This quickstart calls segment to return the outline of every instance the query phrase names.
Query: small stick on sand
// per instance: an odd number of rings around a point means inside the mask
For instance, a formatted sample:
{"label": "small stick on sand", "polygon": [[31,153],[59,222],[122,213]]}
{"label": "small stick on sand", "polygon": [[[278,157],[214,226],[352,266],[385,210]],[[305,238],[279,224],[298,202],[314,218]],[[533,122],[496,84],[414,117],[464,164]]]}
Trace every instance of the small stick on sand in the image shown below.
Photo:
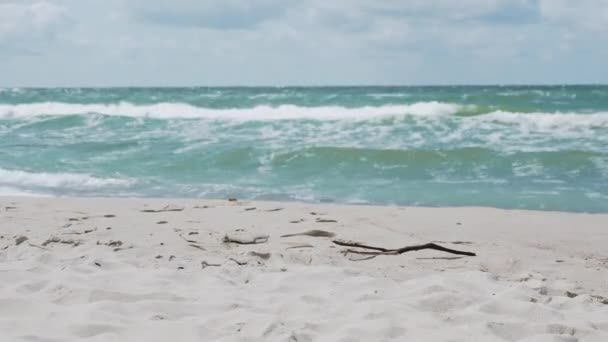
{"label": "small stick on sand", "polygon": [[28,242],[28,245],[36,248],[42,249],[47,251],[51,250],[50,249],[39,245]]}
{"label": "small stick on sand", "polygon": [[42,246],[46,246],[52,243],[56,243],[67,244],[73,245],[75,247],[81,244],[79,243],[81,242],[70,239],[62,239],[58,237],[53,236],[48,239],[41,244]]}
{"label": "small stick on sand", "polygon": [[179,234],[180,239],[181,238],[185,241],[189,243],[193,243],[200,244],[200,242],[198,242],[198,241],[185,238],[182,234]]}
{"label": "small stick on sand", "polygon": [[98,229],[89,229],[81,232],[75,231],[69,232],[65,232],[61,234],[68,235],[78,235],[87,234],[95,231]]}
{"label": "small stick on sand", "polygon": [[220,264],[212,264],[205,261],[203,261],[202,260],[201,265],[203,269],[207,267],[218,267],[222,265]]}
{"label": "small stick on sand", "polygon": [[239,261],[233,258],[229,258],[228,260],[230,261],[234,261],[236,264],[240,266],[246,265],[249,263],[246,261]]}
{"label": "small stick on sand", "polygon": [[287,249],[307,248],[312,248],[315,246],[308,244],[303,243],[301,244],[295,244],[286,248]]}
{"label": "small stick on sand", "polygon": [[205,251],[207,250],[202,246],[201,247],[201,242],[198,241],[185,238],[182,234],[179,234],[180,238],[189,243],[188,245],[195,248]]}
{"label": "small stick on sand", "polygon": [[223,239],[224,244],[225,243],[233,243],[246,245],[244,244],[259,244],[267,242],[270,236],[266,235],[254,236],[254,237],[246,239],[237,238],[228,236],[229,235],[225,235]]}
{"label": "small stick on sand", "polygon": [[264,260],[268,260],[271,256],[271,253],[263,253],[252,251],[248,254],[257,257],[258,257]]}
{"label": "small stick on sand", "polygon": [[380,255],[399,255],[408,252],[412,251],[416,251],[426,249],[431,249],[459,255],[476,256],[476,254],[471,252],[461,251],[443,247],[434,243],[429,243],[421,245],[406,246],[401,248],[395,249],[390,249],[379,247],[370,246],[354,242],[346,242],[339,240],[335,240],[332,242],[340,246],[351,247],[374,250],[373,252],[369,251],[364,251],[349,249],[346,250],[347,253],[350,253],[366,255],[371,255],[375,256]]}
{"label": "small stick on sand", "polygon": [[204,247],[194,244],[189,244],[189,246],[205,251],[206,249]]}
{"label": "small stick on sand", "polygon": [[318,237],[335,237],[335,233],[327,231],[314,229],[316,230],[311,230],[300,233],[288,234],[280,236],[282,237],[305,236]]}
{"label": "small stick on sand", "polygon": [[145,209],[140,211],[140,212],[149,213],[170,212],[177,212],[185,210],[183,209],[185,208],[176,207],[172,207],[168,205],[169,206],[166,206],[161,209]]}

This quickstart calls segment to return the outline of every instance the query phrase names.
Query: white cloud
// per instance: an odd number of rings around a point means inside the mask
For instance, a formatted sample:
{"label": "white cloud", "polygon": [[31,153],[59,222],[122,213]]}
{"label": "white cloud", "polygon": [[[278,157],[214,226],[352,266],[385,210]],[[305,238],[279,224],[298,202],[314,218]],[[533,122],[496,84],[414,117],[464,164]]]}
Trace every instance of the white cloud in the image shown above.
{"label": "white cloud", "polygon": [[[580,82],[590,75],[589,82],[596,82],[607,75],[592,71],[604,68],[604,62],[599,62],[608,52],[601,40],[608,28],[608,0],[374,0],[86,0],[0,0],[0,54],[33,51],[31,58],[13,58],[10,63],[0,63],[0,74],[23,83],[39,81],[41,71],[48,74],[48,82],[99,84],[267,84],[440,83],[498,83],[558,81],[562,78]],[[28,75],[18,70],[32,70]]]}
{"label": "white cloud", "polygon": [[289,6],[293,5],[294,0],[260,0],[252,1],[230,0],[157,0],[153,1],[145,0],[130,0],[126,2],[129,10],[135,17],[151,23],[162,24],[171,26],[198,27],[217,29],[249,29],[269,19],[279,17]]}
{"label": "white cloud", "polygon": [[540,0],[539,4],[543,17],[548,21],[557,25],[564,25],[570,28],[581,28],[587,30],[608,33],[608,0]]}
{"label": "white cloud", "polygon": [[3,52],[8,54],[37,53],[41,46],[47,44],[54,38],[61,28],[68,23],[67,12],[65,8],[46,1],[4,1],[0,3],[0,47]]}

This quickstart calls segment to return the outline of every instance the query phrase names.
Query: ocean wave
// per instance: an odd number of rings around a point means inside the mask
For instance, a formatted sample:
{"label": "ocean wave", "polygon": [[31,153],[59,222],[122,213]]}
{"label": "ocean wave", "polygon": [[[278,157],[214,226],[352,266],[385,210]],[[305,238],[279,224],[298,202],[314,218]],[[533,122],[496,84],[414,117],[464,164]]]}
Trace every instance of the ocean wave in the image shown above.
{"label": "ocean wave", "polygon": [[411,117],[419,118],[450,117],[457,116],[459,120],[474,122],[490,122],[506,124],[528,125],[532,128],[549,129],[558,128],[608,128],[608,112],[514,112],[446,102],[429,101],[410,104],[354,107],[328,106],[306,107],[287,104],[275,106],[263,105],[247,108],[226,108],[222,109],[199,107],[185,103],[163,103],[140,105],[124,102],[113,104],[83,104],[56,102],[46,102],[26,104],[0,104],[0,119],[25,119],[48,116],[61,116],[94,114],[110,116],[163,119],[196,119],[254,121],[298,120],[336,121],[343,120],[369,120],[386,118]]}
{"label": "ocean wave", "polygon": [[8,188],[19,189],[25,188],[29,190],[33,188],[52,189],[64,189],[89,190],[102,189],[106,187],[121,187],[130,185],[134,182],[130,180],[111,178],[100,178],[86,174],[74,173],[37,173],[18,170],[8,170],[0,168],[0,186]]}
{"label": "ocean wave", "polygon": [[56,102],[48,102],[10,105],[6,104],[0,104],[0,118],[27,118],[39,116],[53,116],[83,114],[98,114],[111,116],[146,117],[160,119],[221,119],[253,121],[276,120],[296,120],[301,119],[322,120],[369,119],[407,115],[416,116],[442,116],[455,114],[467,107],[458,104],[433,101],[429,102],[419,102],[407,105],[366,106],[351,108],[335,106],[304,107],[292,105],[286,105],[272,106],[262,105],[250,108],[217,109],[198,107],[184,103],[161,103],[145,105],[138,105],[126,102],[115,104],[79,104]]}

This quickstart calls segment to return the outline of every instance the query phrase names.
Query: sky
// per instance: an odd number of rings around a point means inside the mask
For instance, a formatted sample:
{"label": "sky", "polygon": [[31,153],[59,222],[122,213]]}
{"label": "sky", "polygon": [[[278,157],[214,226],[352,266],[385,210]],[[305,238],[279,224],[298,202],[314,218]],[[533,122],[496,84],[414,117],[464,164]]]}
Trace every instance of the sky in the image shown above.
{"label": "sky", "polygon": [[131,86],[330,85],[533,84],[608,83],[608,0],[254,0],[0,0],[0,86]]}

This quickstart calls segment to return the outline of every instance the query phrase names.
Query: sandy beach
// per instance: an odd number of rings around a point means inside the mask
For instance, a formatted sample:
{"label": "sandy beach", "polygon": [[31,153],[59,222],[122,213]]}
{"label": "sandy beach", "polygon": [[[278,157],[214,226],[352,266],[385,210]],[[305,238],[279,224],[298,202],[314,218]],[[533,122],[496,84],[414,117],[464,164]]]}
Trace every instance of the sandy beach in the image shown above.
{"label": "sandy beach", "polygon": [[0,342],[608,342],[608,4],[608,0],[379,1],[45,0],[0,0]]}
{"label": "sandy beach", "polygon": [[[15,197],[0,199],[0,341],[263,341],[608,341],[608,215],[506,210],[483,208],[433,208],[352,206],[262,202],[150,199],[35,198]],[[451,249],[473,252],[478,256],[461,256],[434,250],[425,250],[368,259],[363,255],[348,253],[332,240],[355,241],[378,247],[395,248],[432,242]],[[242,244],[224,241],[230,239],[256,244]],[[313,230],[318,232],[310,235],[298,235]]]}

